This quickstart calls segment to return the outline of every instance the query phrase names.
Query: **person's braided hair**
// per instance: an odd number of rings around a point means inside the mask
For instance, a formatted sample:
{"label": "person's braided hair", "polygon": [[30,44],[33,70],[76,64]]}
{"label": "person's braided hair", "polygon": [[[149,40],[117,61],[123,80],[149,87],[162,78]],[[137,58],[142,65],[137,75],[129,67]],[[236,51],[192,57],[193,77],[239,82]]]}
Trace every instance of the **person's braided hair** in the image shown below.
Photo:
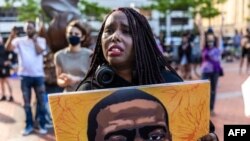
{"label": "person's braided hair", "polygon": [[137,80],[138,85],[151,84],[164,83],[164,79],[161,74],[161,67],[166,67],[172,72],[176,74],[175,70],[168,64],[163,55],[158,49],[152,31],[148,22],[146,18],[135,10],[131,8],[119,8],[110,12],[106,17],[103,23],[99,32],[95,49],[92,59],[91,63],[90,68],[85,78],[82,82],[86,81],[89,77],[93,76],[98,66],[104,64],[108,64],[104,57],[102,49],[101,40],[105,25],[107,19],[113,12],[118,11],[122,11],[126,15],[128,20],[129,28],[133,42],[133,47],[135,54],[135,59],[133,67],[133,72],[134,70],[136,75],[131,76],[134,78],[131,80]]}

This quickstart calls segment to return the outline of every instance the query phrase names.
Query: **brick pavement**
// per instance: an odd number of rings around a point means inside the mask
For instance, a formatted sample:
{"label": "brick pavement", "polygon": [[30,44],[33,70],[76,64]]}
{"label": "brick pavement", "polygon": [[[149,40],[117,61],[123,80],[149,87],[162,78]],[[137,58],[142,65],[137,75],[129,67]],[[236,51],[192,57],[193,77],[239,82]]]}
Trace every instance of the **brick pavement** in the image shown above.
{"label": "brick pavement", "polygon": [[[25,115],[23,107],[22,95],[20,89],[20,83],[18,79],[11,79],[11,83],[13,86],[13,93],[15,102],[11,103],[6,101],[1,101],[0,104],[0,141],[55,141],[55,139],[53,129],[49,129],[49,133],[46,135],[40,135],[36,133],[34,133],[28,136],[23,137],[21,133],[25,125]],[[35,96],[33,93],[32,98],[32,102],[33,107],[35,107]],[[33,108],[33,113],[35,113],[34,110],[35,108]]]}
{"label": "brick pavement", "polygon": [[219,83],[217,99],[215,107],[215,110],[216,116],[212,117],[211,119],[215,125],[216,129],[216,133],[218,134],[220,140],[223,141],[224,127],[225,124],[250,124],[250,116],[249,118],[245,117],[244,112],[244,105],[242,96],[241,91],[241,85],[250,75],[247,75],[245,72],[240,75],[239,74],[238,68],[239,64],[238,62],[234,63],[225,63],[223,64],[225,73],[225,76],[220,78]]}
{"label": "brick pavement", "polygon": [[[248,76],[248,75],[244,74],[240,75],[238,73],[238,62],[233,63],[223,63],[225,74],[225,76],[220,79],[219,82],[218,93],[215,110],[216,116],[211,118],[216,127],[216,131],[221,141],[223,141],[223,124],[250,124],[250,118],[245,118],[243,111],[244,111],[242,95],[241,94],[241,85]],[[24,127],[24,112],[22,106],[22,96],[20,90],[20,85],[19,80],[13,79],[12,78],[11,82],[14,88],[14,93],[15,103],[4,102],[0,102],[0,141],[54,141],[55,139],[53,129],[49,129],[49,134],[41,136],[35,133],[27,137],[23,137],[20,133]],[[33,96],[32,105],[35,106],[34,94]]]}

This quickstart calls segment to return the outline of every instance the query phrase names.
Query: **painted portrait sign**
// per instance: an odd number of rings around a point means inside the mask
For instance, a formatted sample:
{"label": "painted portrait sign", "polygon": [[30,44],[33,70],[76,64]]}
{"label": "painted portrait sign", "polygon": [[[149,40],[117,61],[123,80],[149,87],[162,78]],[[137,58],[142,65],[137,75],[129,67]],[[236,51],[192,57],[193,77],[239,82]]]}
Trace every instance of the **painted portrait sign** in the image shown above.
{"label": "painted portrait sign", "polygon": [[192,141],[196,140],[209,132],[209,119],[210,115],[209,108],[209,90],[210,90],[208,81],[189,81],[191,82],[160,84],[143,86],[108,89],[88,91],[49,95],[49,99],[53,120],[56,137],[56,141],[133,141],[137,139],[148,141]]}

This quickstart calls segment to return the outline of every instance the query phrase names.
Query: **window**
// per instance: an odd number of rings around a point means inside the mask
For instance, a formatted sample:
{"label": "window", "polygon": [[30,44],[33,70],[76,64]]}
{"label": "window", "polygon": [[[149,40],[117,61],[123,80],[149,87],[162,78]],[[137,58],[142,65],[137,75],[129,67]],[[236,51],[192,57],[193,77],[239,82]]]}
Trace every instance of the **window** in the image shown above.
{"label": "window", "polygon": [[182,18],[171,18],[171,21],[172,25],[184,25],[188,24],[188,21],[189,19],[185,17],[180,17]]}
{"label": "window", "polygon": [[17,20],[16,16],[17,18],[17,9],[15,8],[11,8],[7,9],[2,7],[0,7],[0,20],[1,22],[6,21],[4,22],[9,21],[16,21]]}

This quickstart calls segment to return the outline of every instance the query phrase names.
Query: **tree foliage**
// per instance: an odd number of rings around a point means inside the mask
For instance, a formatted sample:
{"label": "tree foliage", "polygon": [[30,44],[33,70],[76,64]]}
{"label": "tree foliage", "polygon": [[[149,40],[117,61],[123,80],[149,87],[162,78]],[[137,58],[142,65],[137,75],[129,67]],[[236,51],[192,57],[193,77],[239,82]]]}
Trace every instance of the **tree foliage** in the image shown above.
{"label": "tree foliage", "polygon": [[31,20],[36,20],[36,18],[41,17],[39,18],[43,17],[45,19],[42,19],[46,21],[50,20],[48,18],[45,14],[40,5],[40,1],[42,0],[5,0],[5,8],[11,8],[15,3],[19,3],[21,5],[17,7],[16,6],[18,13],[18,20],[22,21]]}
{"label": "tree foliage", "polygon": [[151,5],[142,7],[142,8],[147,10],[152,9],[153,9],[165,14],[165,13],[171,9],[171,3],[170,5],[171,1],[172,0],[153,0]]}
{"label": "tree foliage", "polygon": [[80,0],[78,4],[78,8],[80,9],[81,13],[85,14],[86,16],[90,18],[94,18],[98,20],[102,20],[105,14],[106,14],[111,10],[108,8],[102,7],[100,6],[96,3],[89,2],[88,0]]}
{"label": "tree foliage", "polygon": [[169,12],[177,10],[186,11],[192,14],[200,13],[202,17],[206,18],[210,18],[209,19],[219,15],[220,13],[220,12],[215,6],[215,4],[224,3],[228,0],[154,0],[150,6],[144,7],[142,8],[147,9],[153,9],[158,11],[162,13],[166,13],[168,10]]}
{"label": "tree foliage", "polygon": [[22,6],[18,8],[18,19],[22,21],[29,19],[30,20],[35,20],[36,18],[41,16],[44,15],[43,9],[42,11],[40,4],[40,1],[34,0],[27,0],[27,2],[22,4]]}

